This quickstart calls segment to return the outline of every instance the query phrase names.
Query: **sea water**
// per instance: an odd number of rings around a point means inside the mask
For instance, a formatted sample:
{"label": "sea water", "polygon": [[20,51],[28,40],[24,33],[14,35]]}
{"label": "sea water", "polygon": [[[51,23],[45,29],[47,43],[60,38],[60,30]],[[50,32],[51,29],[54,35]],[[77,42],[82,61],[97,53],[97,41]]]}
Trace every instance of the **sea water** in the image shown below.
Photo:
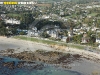
{"label": "sea water", "polygon": [[[19,61],[22,61],[15,58],[5,57],[1,57],[4,59],[0,61],[0,75],[83,75],[75,71],[68,70],[62,69],[64,68],[60,68],[53,66],[46,66],[38,68],[33,68],[31,64],[31,66],[24,67],[26,66],[20,67],[22,68],[17,68],[11,69],[2,65],[3,62],[13,62],[11,61],[15,62],[15,67],[17,65]],[[50,65],[49,63],[48,65]]]}

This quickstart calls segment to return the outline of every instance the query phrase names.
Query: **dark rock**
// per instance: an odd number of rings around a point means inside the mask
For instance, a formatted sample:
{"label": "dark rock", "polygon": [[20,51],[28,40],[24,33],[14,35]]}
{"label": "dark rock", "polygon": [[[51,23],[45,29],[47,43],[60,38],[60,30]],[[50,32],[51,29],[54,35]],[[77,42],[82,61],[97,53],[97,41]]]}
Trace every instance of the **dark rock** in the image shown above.
{"label": "dark rock", "polygon": [[3,62],[3,66],[7,67],[11,69],[14,69],[15,67],[15,62],[13,61],[11,62]]}
{"label": "dark rock", "polygon": [[[34,52],[30,52],[26,51],[19,53],[11,54],[7,55],[14,58],[17,58],[21,60],[30,61],[40,61],[44,63],[55,64],[61,64],[59,63],[69,64],[73,62],[74,61],[79,60],[81,56],[79,54],[75,54],[65,53],[54,51],[49,51],[47,52],[42,50],[38,50]],[[22,62],[18,64],[17,67],[20,68],[25,65],[24,64],[24,62],[23,64]],[[36,65],[33,67],[38,69],[40,65]],[[28,64],[32,64],[32,62],[27,62]]]}

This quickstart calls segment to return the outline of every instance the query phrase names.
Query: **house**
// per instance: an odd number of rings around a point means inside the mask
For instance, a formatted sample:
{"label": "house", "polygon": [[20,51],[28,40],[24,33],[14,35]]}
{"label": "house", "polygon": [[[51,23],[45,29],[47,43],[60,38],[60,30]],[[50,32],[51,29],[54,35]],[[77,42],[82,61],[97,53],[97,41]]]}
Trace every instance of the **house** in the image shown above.
{"label": "house", "polygon": [[68,37],[73,37],[73,31],[69,30],[68,33]]}
{"label": "house", "polygon": [[[60,29],[59,26],[55,26],[57,25],[53,26],[54,27],[50,29],[48,28],[47,27],[48,30],[45,32],[48,34],[52,37],[55,38],[59,38],[58,31],[59,33]],[[49,27],[50,27],[50,26],[49,25]]]}
{"label": "house", "polygon": [[100,30],[98,28],[96,31],[96,43],[100,43]]}
{"label": "house", "polygon": [[64,15],[64,12],[62,11],[60,11],[60,15]]}
{"label": "house", "polygon": [[51,34],[49,34],[50,36],[54,38],[58,37],[57,34],[58,33],[54,30],[51,30]]}
{"label": "house", "polygon": [[1,16],[3,19],[6,18],[6,14],[1,14]]}
{"label": "house", "polygon": [[57,38],[58,36],[57,31],[56,31],[52,29],[52,30],[45,31],[48,33],[46,34],[48,34],[53,38]]}
{"label": "house", "polygon": [[91,30],[94,31],[95,31],[100,28],[94,27],[93,26]]}
{"label": "house", "polygon": [[99,7],[100,7],[100,5],[93,5],[94,8]]}
{"label": "house", "polygon": [[89,38],[86,33],[84,33],[82,38],[82,42],[80,43],[88,43],[89,42]]}
{"label": "house", "polygon": [[100,50],[100,43],[98,47],[99,47]]}
{"label": "house", "polygon": [[100,43],[100,38],[96,38],[96,43]]}
{"label": "house", "polygon": [[85,37],[82,37],[82,42],[80,43],[88,43],[89,41],[89,39]]}
{"label": "house", "polygon": [[90,9],[92,8],[92,6],[88,6],[85,8]]}
{"label": "house", "polygon": [[4,22],[7,24],[17,24],[17,25],[21,24],[20,20],[12,19],[4,19]]}
{"label": "house", "polygon": [[64,36],[63,36],[61,40],[61,41],[66,42],[66,41],[68,37]]}
{"label": "house", "polygon": [[75,32],[79,32],[81,30],[78,28],[74,28],[73,31]]}
{"label": "house", "polygon": [[47,19],[51,17],[47,15],[43,15],[42,17],[43,19]]}
{"label": "house", "polygon": [[34,30],[28,30],[28,34],[26,35],[33,37],[34,36],[35,37],[39,36],[39,33],[38,32],[34,32]]}
{"label": "house", "polygon": [[34,27],[30,30],[28,30],[28,34],[27,35],[32,37],[32,36],[36,37],[39,36],[39,32],[36,27]]}
{"label": "house", "polygon": [[96,43],[100,43],[100,37],[96,36]]}

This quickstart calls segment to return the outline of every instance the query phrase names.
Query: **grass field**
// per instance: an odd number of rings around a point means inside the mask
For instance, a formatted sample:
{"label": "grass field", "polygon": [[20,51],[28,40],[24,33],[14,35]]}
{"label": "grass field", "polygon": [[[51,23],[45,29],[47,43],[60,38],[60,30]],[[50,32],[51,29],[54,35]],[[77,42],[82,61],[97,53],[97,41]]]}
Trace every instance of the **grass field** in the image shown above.
{"label": "grass field", "polygon": [[14,16],[22,16],[19,14],[10,13],[6,15],[11,16],[13,15]]}
{"label": "grass field", "polygon": [[68,43],[64,42],[57,41],[59,42],[51,40],[46,40],[38,38],[31,37],[23,36],[14,36],[14,38],[19,39],[30,41],[41,43],[51,45],[53,44],[66,46],[79,49],[84,49],[84,46],[73,44]]}
{"label": "grass field", "polygon": [[95,16],[99,13],[92,13],[90,14],[88,15],[90,16]]}

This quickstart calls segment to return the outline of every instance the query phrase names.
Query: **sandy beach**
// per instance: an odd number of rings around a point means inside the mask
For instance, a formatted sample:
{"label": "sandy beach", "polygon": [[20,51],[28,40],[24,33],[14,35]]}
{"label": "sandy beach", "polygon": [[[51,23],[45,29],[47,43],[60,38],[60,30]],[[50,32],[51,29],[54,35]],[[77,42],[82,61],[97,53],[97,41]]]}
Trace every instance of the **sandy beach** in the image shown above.
{"label": "sandy beach", "polygon": [[[91,72],[98,72],[98,75],[100,75],[100,61],[97,60],[100,59],[100,54],[95,53],[83,50],[82,50],[71,48],[66,47],[66,48],[63,52],[69,53],[73,53],[82,55],[84,57],[92,59],[90,60],[92,61],[88,60],[85,60],[85,59],[82,61],[78,62],[74,62],[74,65],[72,64],[69,65],[73,67],[72,68],[71,70],[73,71],[77,71],[83,73],[85,75],[91,75]],[[1,35],[0,40],[0,50],[13,49],[15,50],[15,53],[19,53],[25,51],[35,51],[39,49],[42,50],[40,49],[44,50],[53,51],[57,51],[53,48],[52,48],[48,45],[43,44],[39,43],[31,42],[32,41],[27,41],[11,38],[2,37]]]}
{"label": "sandy beach", "polygon": [[[23,40],[19,39],[9,38],[0,36],[0,50],[11,49],[15,49],[15,52],[19,52],[28,51],[34,51],[40,49],[51,51],[55,51],[53,50],[57,51],[53,48],[49,46],[51,45],[48,45],[40,43],[28,41]],[[83,55],[85,54],[86,55],[84,56],[89,55],[93,57],[100,58],[100,54],[94,53],[89,51],[77,49],[69,47],[66,46],[64,50],[58,50],[61,51],[66,52],[77,53]]]}
{"label": "sandy beach", "polygon": [[53,50],[55,49],[51,48],[48,46],[38,43],[36,43],[29,41],[20,40],[12,38],[0,37],[0,50],[13,49],[14,49],[16,54],[16,52],[19,53],[17,52],[30,51],[34,51],[39,49],[48,50]]}

